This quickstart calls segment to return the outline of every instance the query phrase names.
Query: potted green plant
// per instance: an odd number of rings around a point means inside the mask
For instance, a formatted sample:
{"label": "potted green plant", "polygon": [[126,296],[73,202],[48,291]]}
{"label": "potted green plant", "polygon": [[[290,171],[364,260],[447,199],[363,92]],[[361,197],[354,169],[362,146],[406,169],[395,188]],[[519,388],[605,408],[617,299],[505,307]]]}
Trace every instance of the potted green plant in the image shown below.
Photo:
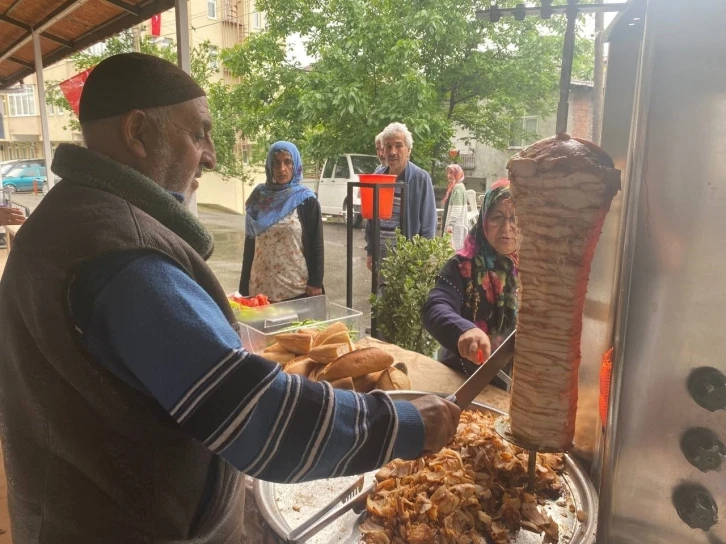
{"label": "potted green plant", "polygon": [[383,259],[381,266],[381,275],[385,286],[379,296],[372,296],[372,310],[379,330],[387,341],[409,350],[433,357],[440,346],[422,326],[421,309],[436,281],[436,276],[443,266],[454,254],[449,236],[426,239],[417,235],[409,241],[397,231],[397,246],[389,250],[388,256]]}

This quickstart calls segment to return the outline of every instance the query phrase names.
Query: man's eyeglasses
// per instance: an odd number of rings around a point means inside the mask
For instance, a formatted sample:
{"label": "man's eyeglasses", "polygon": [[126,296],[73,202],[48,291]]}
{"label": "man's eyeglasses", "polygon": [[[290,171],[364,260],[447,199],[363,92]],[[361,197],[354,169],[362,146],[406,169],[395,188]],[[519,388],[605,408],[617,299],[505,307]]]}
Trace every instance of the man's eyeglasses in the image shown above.
{"label": "man's eyeglasses", "polygon": [[509,221],[515,228],[517,225],[517,218],[513,215],[508,217],[498,213],[487,217],[487,221],[488,221],[495,226],[500,227],[504,225],[505,221]]}

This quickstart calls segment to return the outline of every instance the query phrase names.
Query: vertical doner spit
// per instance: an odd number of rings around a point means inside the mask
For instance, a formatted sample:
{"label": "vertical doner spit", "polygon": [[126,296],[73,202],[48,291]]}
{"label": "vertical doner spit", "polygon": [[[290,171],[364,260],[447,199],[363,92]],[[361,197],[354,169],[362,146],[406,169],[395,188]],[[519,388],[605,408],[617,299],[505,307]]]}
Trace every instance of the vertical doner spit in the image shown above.
{"label": "vertical doner spit", "polygon": [[523,150],[511,159],[508,166],[514,203],[522,238],[519,267],[522,286],[521,304],[518,322],[510,419],[499,421],[497,428],[504,438],[530,452],[530,474],[534,473],[537,452],[568,451],[573,445],[578,395],[578,373],[581,357],[580,347],[583,310],[592,260],[605,218],[613,198],[620,188],[620,171],[615,169],[611,158],[595,144],[563,134],[540,141]]}

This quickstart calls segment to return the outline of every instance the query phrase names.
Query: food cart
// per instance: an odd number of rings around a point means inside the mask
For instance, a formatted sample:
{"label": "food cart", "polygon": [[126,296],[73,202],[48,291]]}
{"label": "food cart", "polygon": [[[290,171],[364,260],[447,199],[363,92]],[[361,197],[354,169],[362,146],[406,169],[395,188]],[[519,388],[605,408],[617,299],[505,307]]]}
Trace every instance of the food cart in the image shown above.
{"label": "food cart", "polygon": [[[587,465],[587,476],[599,495],[599,504],[589,513],[597,518],[597,535],[575,535],[571,541],[614,544],[713,543],[726,541],[726,525],[718,520],[726,510],[726,481],[722,476],[726,437],[726,370],[721,353],[726,351],[726,335],[721,324],[726,295],[720,276],[726,257],[720,237],[726,232],[726,71],[726,36],[721,28],[726,20],[726,5],[720,0],[631,0],[605,32],[609,53],[601,144],[623,173],[623,190],[614,201],[593,262],[584,317],[578,419],[573,457]],[[272,496],[270,485],[257,492],[266,519],[282,533],[285,500]],[[613,367],[605,420],[599,415],[601,361],[612,346]],[[418,373],[412,373],[415,389],[449,392],[453,382],[423,383]],[[347,542],[338,531],[320,542]],[[341,530],[350,539],[350,526]]]}

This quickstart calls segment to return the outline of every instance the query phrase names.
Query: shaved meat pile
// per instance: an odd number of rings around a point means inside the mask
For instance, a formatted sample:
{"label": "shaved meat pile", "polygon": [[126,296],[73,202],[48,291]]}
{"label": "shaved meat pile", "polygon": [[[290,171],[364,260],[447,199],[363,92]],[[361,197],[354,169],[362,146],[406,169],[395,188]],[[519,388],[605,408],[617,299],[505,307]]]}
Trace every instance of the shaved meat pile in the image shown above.
{"label": "shaved meat pile", "polygon": [[527,452],[502,440],[493,428],[494,417],[477,411],[463,411],[455,438],[449,446],[437,454],[413,461],[394,460],[377,472],[378,487],[367,499],[368,518],[360,527],[366,544],[466,544],[507,543],[520,528],[544,534],[547,542],[559,542],[559,525],[542,512],[538,504],[545,498],[554,499],[562,495],[563,487],[561,476],[565,463],[561,454],[538,454],[534,494],[527,492]]}

